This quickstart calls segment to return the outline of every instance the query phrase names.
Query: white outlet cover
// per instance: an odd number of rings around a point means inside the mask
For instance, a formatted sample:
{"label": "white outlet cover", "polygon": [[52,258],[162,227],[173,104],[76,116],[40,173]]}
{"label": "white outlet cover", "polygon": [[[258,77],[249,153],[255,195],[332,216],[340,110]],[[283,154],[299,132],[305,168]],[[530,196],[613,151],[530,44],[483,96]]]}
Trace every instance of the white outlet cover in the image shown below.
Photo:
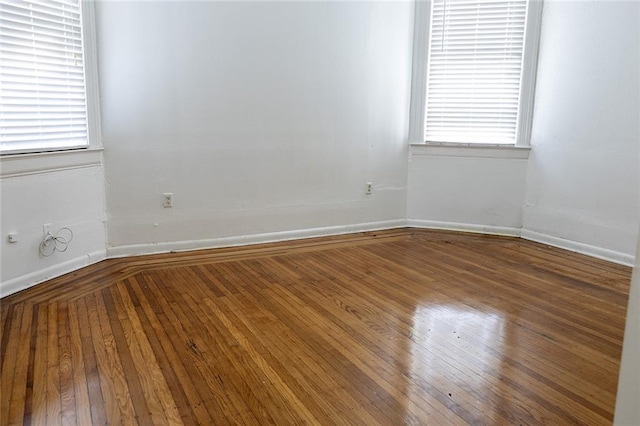
{"label": "white outlet cover", "polygon": [[163,196],[163,207],[167,208],[173,206],[173,193],[164,193]]}

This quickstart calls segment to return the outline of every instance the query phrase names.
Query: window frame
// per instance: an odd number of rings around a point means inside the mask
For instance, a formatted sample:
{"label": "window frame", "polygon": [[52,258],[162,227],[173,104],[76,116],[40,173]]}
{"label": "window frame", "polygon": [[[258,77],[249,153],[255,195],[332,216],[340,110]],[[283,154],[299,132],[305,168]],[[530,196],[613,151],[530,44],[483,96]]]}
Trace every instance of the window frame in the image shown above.
{"label": "window frame", "polygon": [[429,145],[478,148],[485,147],[499,147],[530,148],[538,54],[543,5],[543,0],[529,0],[527,21],[525,33],[521,88],[518,110],[519,119],[517,124],[515,144],[501,144],[442,142],[426,142],[424,137],[427,91],[428,54],[431,13],[431,0],[415,0],[412,74],[409,134],[409,144],[414,145]]}
{"label": "window frame", "polygon": [[[0,151],[0,160],[3,164],[8,161],[12,164],[21,163],[20,157],[27,161],[42,155],[49,156],[55,152],[57,161],[64,160],[65,153],[70,154],[89,151],[102,151],[99,88],[97,56],[95,18],[95,6],[92,0],[79,0],[81,14],[84,63],[85,95],[87,122],[87,145],[79,147],[52,147],[44,149],[14,150]],[[53,168],[65,167],[63,164],[54,164]],[[70,163],[76,163],[72,159]],[[2,175],[6,174],[3,169]]]}

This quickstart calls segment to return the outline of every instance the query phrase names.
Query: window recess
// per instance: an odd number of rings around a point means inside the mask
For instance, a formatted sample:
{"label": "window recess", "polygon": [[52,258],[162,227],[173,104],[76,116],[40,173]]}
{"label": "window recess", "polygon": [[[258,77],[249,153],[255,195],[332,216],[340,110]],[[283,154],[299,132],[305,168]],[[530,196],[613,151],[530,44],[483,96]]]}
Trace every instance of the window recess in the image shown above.
{"label": "window recess", "polygon": [[[423,115],[422,141],[429,143],[447,143],[528,146],[541,9],[542,3],[537,0],[433,0],[427,5],[419,1],[416,6],[416,48],[418,64],[414,64],[415,75],[423,79],[423,84],[414,84],[414,120]],[[425,95],[416,96],[416,90],[424,90]],[[423,106],[416,105],[422,96]],[[418,142],[414,134],[411,142]],[[428,23],[419,22],[426,18]],[[419,34],[424,29],[426,35]]]}

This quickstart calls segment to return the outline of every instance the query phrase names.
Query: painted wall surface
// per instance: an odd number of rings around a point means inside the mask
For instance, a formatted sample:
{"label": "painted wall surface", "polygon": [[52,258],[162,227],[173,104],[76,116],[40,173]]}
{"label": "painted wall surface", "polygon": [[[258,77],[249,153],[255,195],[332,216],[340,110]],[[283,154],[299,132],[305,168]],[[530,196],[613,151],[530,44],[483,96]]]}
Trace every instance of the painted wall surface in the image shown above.
{"label": "painted wall surface", "polygon": [[525,229],[631,255],[635,253],[640,212],[639,200],[640,142],[640,58],[640,3],[635,1],[546,1],[544,8],[532,136],[532,149],[529,161],[526,198],[523,215]]}
{"label": "painted wall surface", "polygon": [[[640,424],[640,256],[637,256],[631,284],[627,314],[623,348],[619,378],[614,424],[620,426],[636,425]],[[637,246],[637,253],[640,253],[640,237]]]}
{"label": "painted wall surface", "polygon": [[[100,2],[97,6],[98,49],[102,102],[102,123],[106,168],[109,247],[164,242],[197,240],[271,232],[404,219],[406,204],[406,169],[413,13],[412,2]],[[162,193],[174,193],[174,208],[162,209]],[[374,194],[364,195],[366,181],[374,182]]]}
{"label": "painted wall surface", "polygon": [[[11,177],[5,177],[0,180],[0,191],[2,195],[1,214],[1,231],[3,238],[0,244],[1,254],[1,277],[0,294],[5,295],[49,278],[63,274],[96,261],[104,257],[106,240],[104,220],[104,175],[102,167],[98,165],[92,167]],[[74,237],[66,252],[57,252],[48,258],[40,256],[38,246],[43,237],[43,227],[44,223],[52,223],[52,232],[62,227],[70,227],[74,233]],[[9,243],[7,237],[9,232],[18,232],[19,242]]]}
{"label": "painted wall surface", "polygon": [[[451,223],[482,230],[525,229],[631,255],[635,250],[639,209],[640,112],[638,2],[562,2],[547,0],[544,9],[532,149],[529,159],[485,156],[430,155],[413,148],[407,165],[413,10],[412,2],[100,2],[96,5],[103,137],[105,149],[109,248],[126,248],[113,254],[130,254],[149,246],[193,248],[195,241],[237,242],[236,237],[275,233],[283,238],[314,234],[315,230],[356,230],[403,224],[406,218],[426,224]],[[2,179],[2,285],[38,281],[89,261],[105,248],[103,170],[97,167]],[[36,251],[44,222],[80,230],[69,252],[42,260]],[[162,209],[162,193],[174,193],[174,208]],[[8,244],[6,234],[20,232],[21,243]],[[374,182],[374,194],[364,195],[366,181]]]}
{"label": "painted wall surface", "polygon": [[435,155],[412,153],[409,165],[408,182],[408,204],[407,213],[410,220],[424,221],[433,226],[438,226],[438,222],[459,224],[460,227],[475,226],[486,227],[489,232],[493,228],[520,228],[522,220],[521,212],[526,188],[527,160],[510,158],[488,158]]}

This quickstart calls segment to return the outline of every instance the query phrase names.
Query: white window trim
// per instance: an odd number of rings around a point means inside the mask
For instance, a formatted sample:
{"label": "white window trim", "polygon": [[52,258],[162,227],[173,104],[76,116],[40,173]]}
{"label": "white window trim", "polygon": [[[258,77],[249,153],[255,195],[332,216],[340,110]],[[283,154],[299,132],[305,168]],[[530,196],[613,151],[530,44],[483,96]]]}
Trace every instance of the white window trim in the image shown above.
{"label": "white window trim", "polygon": [[82,6],[83,32],[86,60],[85,65],[85,77],[88,130],[89,149],[98,149],[102,148],[101,133],[101,126],[100,103],[97,52],[96,30],[95,19],[95,2],[91,0],[82,0]]}
{"label": "white window trim", "polygon": [[[423,145],[448,146],[449,144],[425,142],[424,137],[426,94],[426,82],[428,55],[430,14],[431,2],[427,0],[415,0],[414,33],[411,96],[409,132],[409,142],[412,146]],[[530,143],[534,101],[536,73],[539,45],[543,0],[530,0],[529,7],[525,41],[525,51],[523,59],[522,89],[520,99],[519,112],[520,118],[517,131],[516,144],[507,146],[525,148],[530,147]],[[480,144],[468,144],[460,143],[453,146],[464,149],[472,147],[479,149],[486,149],[499,148],[506,145]]]}
{"label": "white window trim", "polygon": [[14,154],[0,154],[0,177],[8,177],[35,173],[41,173],[48,170],[63,170],[78,167],[79,164],[88,165],[101,165],[102,152],[99,87],[97,55],[95,21],[95,6],[92,0],[82,0],[82,14],[85,78],[86,103],[87,111],[87,128],[88,146],[82,148],[54,150],[43,152],[33,152]]}
{"label": "white window trim", "polygon": [[420,143],[410,145],[410,155],[413,156],[465,157],[478,158],[507,159],[517,159],[524,160],[528,159],[530,151],[530,147],[522,147],[509,144],[502,144],[498,145],[490,144],[468,143]]}

